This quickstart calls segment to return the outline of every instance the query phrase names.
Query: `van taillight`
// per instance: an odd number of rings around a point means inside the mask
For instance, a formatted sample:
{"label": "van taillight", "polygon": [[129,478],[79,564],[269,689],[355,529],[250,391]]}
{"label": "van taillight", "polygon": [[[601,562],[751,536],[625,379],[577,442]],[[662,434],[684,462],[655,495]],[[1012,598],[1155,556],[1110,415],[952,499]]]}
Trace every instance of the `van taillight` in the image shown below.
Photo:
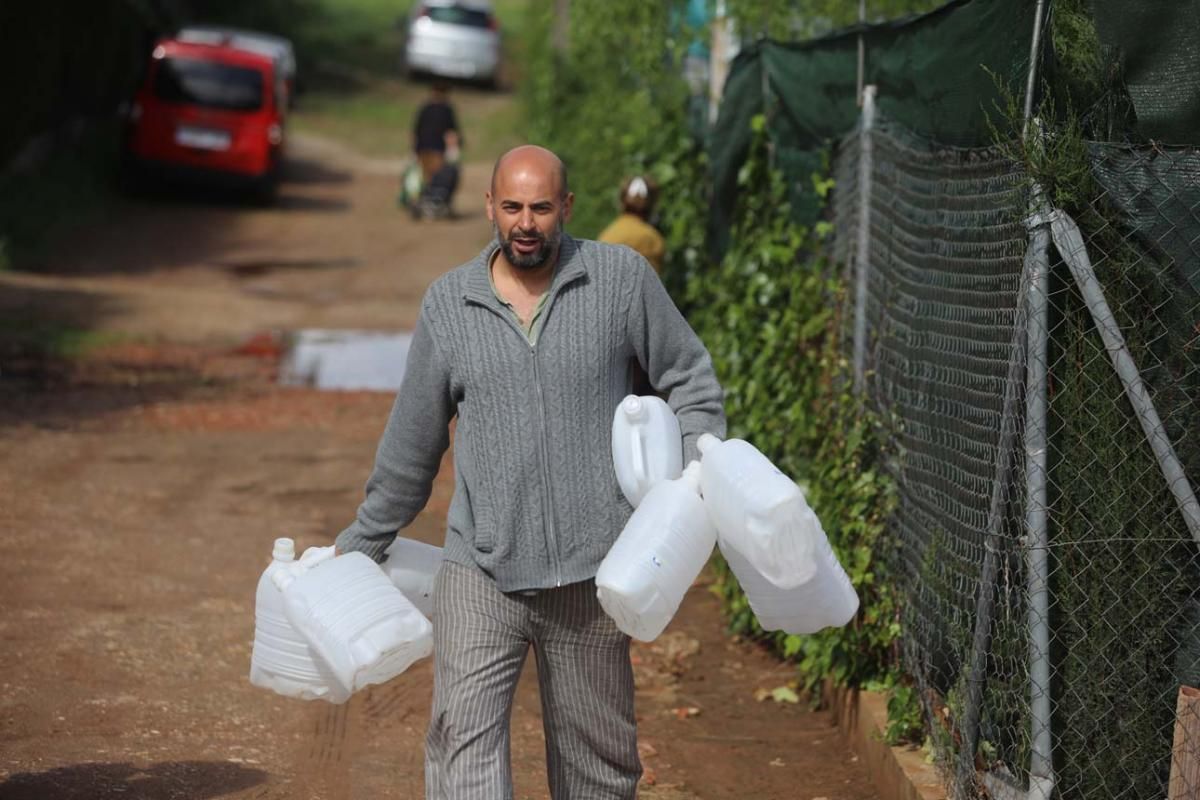
{"label": "van taillight", "polygon": [[487,27],[493,31],[497,31],[499,27],[498,22],[495,16],[488,16],[488,22]]}

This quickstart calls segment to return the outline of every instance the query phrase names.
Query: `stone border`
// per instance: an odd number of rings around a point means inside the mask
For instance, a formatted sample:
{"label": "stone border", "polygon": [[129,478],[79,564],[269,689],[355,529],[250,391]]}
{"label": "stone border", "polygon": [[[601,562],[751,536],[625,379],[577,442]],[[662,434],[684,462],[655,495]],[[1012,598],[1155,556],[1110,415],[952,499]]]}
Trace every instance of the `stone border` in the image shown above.
{"label": "stone border", "polygon": [[860,757],[882,800],[947,800],[948,796],[937,768],[925,761],[925,754],[921,749],[913,747],[890,747],[883,742],[883,735],[887,722],[886,693],[833,687],[827,681],[823,693],[825,700],[835,717],[839,730]]}

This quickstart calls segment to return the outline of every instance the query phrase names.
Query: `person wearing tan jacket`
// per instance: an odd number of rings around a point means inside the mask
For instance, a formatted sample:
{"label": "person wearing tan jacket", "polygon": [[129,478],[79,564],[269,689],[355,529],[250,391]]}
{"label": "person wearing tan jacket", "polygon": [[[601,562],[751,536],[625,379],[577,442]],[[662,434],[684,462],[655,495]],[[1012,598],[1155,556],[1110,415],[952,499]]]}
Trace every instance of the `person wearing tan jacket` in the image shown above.
{"label": "person wearing tan jacket", "polygon": [[599,234],[597,240],[602,242],[627,245],[644,257],[657,272],[661,274],[665,252],[665,243],[663,237],[648,221],[658,199],[658,186],[649,178],[638,175],[623,181],[620,193],[622,213]]}

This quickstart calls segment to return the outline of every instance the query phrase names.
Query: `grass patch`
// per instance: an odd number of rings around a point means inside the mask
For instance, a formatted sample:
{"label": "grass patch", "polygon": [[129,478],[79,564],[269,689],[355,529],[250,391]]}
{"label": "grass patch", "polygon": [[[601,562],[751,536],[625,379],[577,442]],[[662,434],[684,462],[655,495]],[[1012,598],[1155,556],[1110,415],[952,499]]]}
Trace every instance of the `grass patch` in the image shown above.
{"label": "grass patch", "polygon": [[[278,2],[251,5],[231,2],[229,9],[221,16],[228,20],[279,31],[294,38],[301,55],[302,78],[308,86],[291,121],[294,130],[333,139],[365,155],[378,158],[402,158],[411,155],[411,131],[415,113],[428,91],[426,84],[409,82],[400,76],[400,59],[405,21],[412,5],[411,0],[310,0],[301,4],[304,14],[275,15],[274,23],[264,18]],[[451,94],[467,144],[463,154],[467,160],[490,162],[511,147],[526,141],[526,128],[517,100],[510,95],[465,85],[452,88]],[[505,82],[510,88],[523,78],[527,40],[529,0],[496,0],[494,7],[504,41]]]}
{"label": "grass patch", "polygon": [[[239,0],[208,0],[198,22],[225,24],[273,32],[289,37],[296,46],[302,85],[315,92],[370,83],[375,79],[399,77],[401,68],[400,60],[408,16],[414,0],[256,0],[252,4]],[[529,0],[496,0],[494,8],[501,30],[506,54],[520,58],[525,49],[522,37]]]}
{"label": "grass patch", "polygon": [[289,122],[293,129],[303,133],[311,133],[334,139],[365,155],[377,157],[395,157],[409,152],[409,138],[413,115],[422,95],[417,87],[410,87],[401,81],[381,81],[363,89],[343,91],[321,91],[306,95]]}
{"label": "grass patch", "polygon": [[22,315],[0,320],[0,354],[52,360],[70,360],[82,358],[99,349],[129,341],[133,338],[128,334],[114,331],[97,331],[54,320]]}
{"label": "grass patch", "polygon": [[[381,158],[402,158],[411,154],[411,133],[415,113],[428,91],[426,85],[400,80],[378,80],[357,90],[315,92],[307,95],[291,120],[294,130],[331,138],[365,155]],[[508,95],[470,87],[459,87],[451,89],[451,100],[455,106],[466,143],[463,156],[468,160],[490,162],[510,147],[525,141],[523,119],[519,104]]]}
{"label": "grass patch", "polygon": [[97,128],[86,134],[79,144],[55,154],[41,167],[28,172],[0,174],[0,269],[30,267],[40,260],[48,243],[65,234],[70,227],[95,215],[115,193],[119,146],[119,125],[112,123]]}

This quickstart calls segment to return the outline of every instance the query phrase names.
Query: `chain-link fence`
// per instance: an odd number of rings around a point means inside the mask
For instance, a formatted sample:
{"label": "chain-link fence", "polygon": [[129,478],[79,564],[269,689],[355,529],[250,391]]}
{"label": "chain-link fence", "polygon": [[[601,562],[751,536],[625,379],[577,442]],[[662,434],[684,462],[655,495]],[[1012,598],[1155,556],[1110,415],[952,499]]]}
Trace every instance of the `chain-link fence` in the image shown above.
{"label": "chain-link fence", "polygon": [[1200,685],[1200,510],[1193,493],[1200,482],[1200,150],[1089,144],[1090,174],[1076,208],[1031,210],[1034,184],[1019,166],[996,149],[951,149],[924,142],[888,120],[875,120],[868,104],[860,128],[841,142],[835,162],[835,246],[851,287],[848,340],[862,389],[892,423],[891,464],[900,492],[892,570],[903,597],[903,653],[926,706],[934,749],[955,797],[1164,798],[1200,797],[1200,705],[1180,697],[1180,687]]}

